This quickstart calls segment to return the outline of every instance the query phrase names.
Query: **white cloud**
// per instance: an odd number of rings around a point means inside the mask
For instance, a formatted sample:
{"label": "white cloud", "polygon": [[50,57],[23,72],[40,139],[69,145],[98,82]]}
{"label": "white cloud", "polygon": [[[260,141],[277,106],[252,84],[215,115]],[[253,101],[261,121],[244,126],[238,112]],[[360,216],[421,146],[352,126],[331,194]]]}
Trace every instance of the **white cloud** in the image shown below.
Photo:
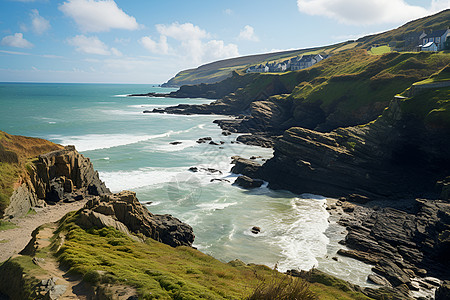
{"label": "white cloud", "polygon": [[224,13],[227,15],[232,15],[233,14],[233,10],[229,8],[228,8],[224,10]]}
{"label": "white cloud", "polygon": [[234,57],[239,56],[238,46],[234,44],[225,44],[224,41],[220,40],[212,40],[204,44],[203,50],[204,48],[203,58],[205,61],[209,61],[217,59]]}
{"label": "white cloud", "polygon": [[23,38],[23,34],[21,33],[16,33],[13,35],[6,36],[1,40],[1,44],[7,46],[19,48],[32,48],[34,45],[25,39]]}
{"label": "white cloud", "polygon": [[[211,36],[207,31],[191,23],[180,24],[176,22],[169,25],[160,24],[156,25],[156,29],[160,33],[160,37],[159,41],[154,40],[148,36],[141,38],[139,41],[146,49],[153,53],[160,54],[171,54],[185,60],[189,65],[202,63],[214,60],[238,56],[239,55],[238,46],[234,44],[226,44],[221,40],[208,40]],[[170,47],[168,41],[168,37],[176,41],[174,48]]]}
{"label": "white cloud", "polygon": [[82,31],[87,32],[99,32],[108,31],[111,29],[121,29],[134,30],[139,28],[139,25],[134,17],[128,15],[121,9],[117,5],[113,0],[70,0],[64,3],[58,8],[65,14],[74,19]]}
{"label": "white cloud", "polygon": [[239,37],[237,38],[241,40],[254,41],[259,41],[259,38],[255,35],[253,26],[247,25],[240,31]]}
{"label": "white cloud", "polygon": [[166,25],[160,24],[156,25],[157,31],[161,34],[175,39],[180,41],[193,40],[199,40],[204,38],[208,38],[210,35],[204,30],[197,26],[189,23],[180,24],[176,22],[170,25]]}
{"label": "white cloud", "polygon": [[42,34],[46,31],[50,29],[50,22],[43,17],[39,15],[39,11],[37,9],[33,9],[31,13],[32,25],[33,30],[38,34]]}
{"label": "white cloud", "polygon": [[402,0],[379,0],[375,1],[371,0],[297,0],[297,3],[299,11],[310,15],[324,16],[335,19],[343,23],[357,25],[362,25],[388,23],[400,23],[428,15],[441,9],[450,7],[450,0],[432,0],[432,4],[428,9],[422,6],[411,5]]}
{"label": "white cloud", "polygon": [[159,42],[154,41],[150,36],[146,36],[142,37],[139,41],[146,49],[153,53],[158,54],[168,54],[169,52],[169,46],[167,42],[167,37],[161,34]]}
{"label": "white cloud", "polygon": [[115,48],[109,48],[106,44],[101,41],[95,36],[88,37],[84,35],[78,35],[74,37],[69,39],[68,38],[68,43],[73,46],[75,46],[77,51],[84,53],[90,54],[105,55],[110,55],[112,54],[117,56],[121,56],[123,54]]}

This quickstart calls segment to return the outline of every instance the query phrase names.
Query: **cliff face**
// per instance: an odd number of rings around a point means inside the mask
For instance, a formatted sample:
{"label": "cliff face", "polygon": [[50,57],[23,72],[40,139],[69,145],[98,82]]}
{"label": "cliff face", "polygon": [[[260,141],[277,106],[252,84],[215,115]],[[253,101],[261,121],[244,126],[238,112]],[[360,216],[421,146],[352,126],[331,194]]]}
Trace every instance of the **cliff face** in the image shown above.
{"label": "cliff face", "polygon": [[[428,93],[421,93],[411,98],[396,97],[382,115],[375,121],[367,125],[345,128],[340,128],[329,133],[324,133],[296,127],[287,130],[275,145],[274,157],[263,165],[263,177],[270,182],[272,188],[282,188],[301,193],[309,192],[330,196],[343,196],[350,193],[355,193],[386,197],[412,195],[419,196],[425,192],[437,192],[435,186],[437,181],[446,177],[450,169],[450,127],[435,119],[445,118],[447,103],[449,99],[449,87],[442,90],[433,90]],[[431,112],[439,113],[440,117],[430,118]],[[418,102],[424,102],[418,106]]]}
{"label": "cliff face", "polygon": [[98,195],[111,193],[105,185],[98,177],[98,172],[94,170],[93,166],[89,159],[85,157],[76,151],[74,146],[67,146],[63,149],[54,151],[41,155],[26,165],[27,174],[21,178],[18,186],[11,197],[9,206],[5,209],[4,216],[10,218],[26,214],[30,208],[37,205],[44,200],[50,204],[61,201],[74,201],[82,199],[89,195]]}

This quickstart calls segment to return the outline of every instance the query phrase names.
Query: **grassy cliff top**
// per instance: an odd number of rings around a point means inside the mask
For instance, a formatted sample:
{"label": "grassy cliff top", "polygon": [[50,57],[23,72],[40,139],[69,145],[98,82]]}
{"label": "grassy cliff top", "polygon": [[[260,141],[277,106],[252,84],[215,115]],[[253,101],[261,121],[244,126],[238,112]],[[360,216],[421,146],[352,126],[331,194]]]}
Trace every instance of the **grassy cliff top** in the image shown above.
{"label": "grassy cliff top", "polygon": [[[56,259],[72,277],[81,279],[92,286],[101,288],[118,286],[127,287],[137,292],[139,299],[247,299],[257,288],[264,293],[264,287],[288,283],[300,285],[305,296],[296,299],[306,300],[315,299],[339,299],[343,300],[358,299],[369,299],[360,293],[352,291],[353,285],[325,274],[315,276],[314,283],[309,284],[300,279],[294,279],[262,265],[246,264],[238,260],[227,263],[221,262],[190,247],[180,247],[174,248],[147,238],[146,242],[139,242],[110,227],[101,229],[92,228],[85,230],[76,225],[77,214],[73,212],[63,218],[47,246],[38,246],[37,251],[11,259],[0,266],[0,291],[20,294],[20,286],[25,286],[20,295],[21,299],[33,299],[32,288],[39,280],[54,276],[45,268],[46,264]],[[32,255],[45,263],[35,265],[32,261]],[[40,229],[45,232],[47,224],[34,232],[39,236]],[[265,298],[255,297],[249,299],[275,299],[274,296]],[[15,286],[19,290],[11,291],[11,286]]]}
{"label": "grassy cliff top", "polygon": [[43,139],[34,138],[8,134],[0,130],[0,216],[9,203],[9,199],[12,194],[14,189],[19,182],[21,177],[26,175],[25,166],[29,159],[48,152],[60,149],[63,147]]}

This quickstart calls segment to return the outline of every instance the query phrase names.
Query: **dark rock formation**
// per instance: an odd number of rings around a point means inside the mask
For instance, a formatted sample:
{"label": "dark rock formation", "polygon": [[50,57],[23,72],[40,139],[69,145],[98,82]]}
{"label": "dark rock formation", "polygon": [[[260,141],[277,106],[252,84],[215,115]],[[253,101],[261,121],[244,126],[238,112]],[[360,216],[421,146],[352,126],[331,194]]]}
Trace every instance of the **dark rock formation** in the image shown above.
{"label": "dark rock formation", "polygon": [[10,217],[19,216],[27,213],[31,207],[38,205],[40,199],[46,200],[47,202],[52,203],[67,199],[73,199],[65,201],[67,202],[79,200],[89,195],[99,195],[111,193],[105,185],[99,178],[98,172],[94,170],[93,166],[89,159],[76,151],[74,146],[66,146],[64,149],[51,152],[40,156],[35,160],[27,165],[28,177],[26,181],[22,183],[20,187],[15,190],[10,200],[11,204],[5,211],[5,216]]}
{"label": "dark rock formation", "polygon": [[253,234],[257,234],[261,232],[261,228],[257,226],[253,226],[251,229],[251,231]]}
{"label": "dark rock formation", "polygon": [[134,192],[126,191],[120,193],[100,196],[89,200],[83,209],[79,213],[77,224],[84,228],[89,228],[94,227],[100,228],[110,226],[129,235],[131,233],[151,238],[173,247],[182,246],[191,246],[194,240],[194,236],[192,228],[171,215],[155,215],[149,212],[138,200]]}
{"label": "dark rock formation", "polygon": [[448,129],[444,128],[426,126],[423,121],[406,111],[407,107],[402,102],[403,98],[396,98],[382,116],[370,125],[337,129],[328,134],[297,127],[285,131],[282,138],[277,141],[274,148],[274,157],[266,162],[263,167],[264,180],[269,181],[269,187],[286,189],[299,193],[305,192],[337,197],[353,193],[371,197],[420,197],[425,192],[434,192],[436,180],[444,178],[450,168],[450,139],[446,138],[449,134]]}
{"label": "dark rock formation", "polygon": [[243,158],[239,156],[233,156],[232,159],[233,159],[232,164],[235,164],[234,165],[231,170],[232,173],[245,175],[252,178],[261,178],[262,174],[261,169],[261,165],[258,163],[252,160]]}
{"label": "dark rock formation", "polygon": [[349,256],[375,265],[373,271],[387,279],[394,288],[405,284],[411,288],[415,288],[411,284],[411,278],[416,277],[431,276],[445,279],[450,278],[450,254],[448,250],[450,246],[450,203],[430,200],[416,200],[415,204],[401,210],[387,207],[376,210],[356,206],[354,213],[341,218],[340,224],[346,226],[348,233],[345,239],[346,246],[354,250],[349,251],[341,250],[337,254]]}
{"label": "dark rock formation", "polygon": [[247,176],[243,175],[241,175],[236,179],[234,183],[244,188],[248,189],[257,188],[261,186],[264,183],[263,180],[255,179],[253,179]]}

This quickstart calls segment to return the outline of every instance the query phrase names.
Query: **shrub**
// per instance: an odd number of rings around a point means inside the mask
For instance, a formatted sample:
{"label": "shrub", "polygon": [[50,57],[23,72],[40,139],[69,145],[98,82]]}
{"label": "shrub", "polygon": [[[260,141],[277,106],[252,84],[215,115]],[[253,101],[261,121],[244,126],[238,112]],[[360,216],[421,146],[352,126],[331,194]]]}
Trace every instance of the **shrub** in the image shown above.
{"label": "shrub", "polygon": [[250,300],[278,299],[281,300],[314,300],[319,298],[309,289],[309,283],[305,280],[281,274],[275,271],[274,272],[275,275],[271,278],[269,282],[264,281],[259,285],[257,286],[250,296],[245,299]]}

